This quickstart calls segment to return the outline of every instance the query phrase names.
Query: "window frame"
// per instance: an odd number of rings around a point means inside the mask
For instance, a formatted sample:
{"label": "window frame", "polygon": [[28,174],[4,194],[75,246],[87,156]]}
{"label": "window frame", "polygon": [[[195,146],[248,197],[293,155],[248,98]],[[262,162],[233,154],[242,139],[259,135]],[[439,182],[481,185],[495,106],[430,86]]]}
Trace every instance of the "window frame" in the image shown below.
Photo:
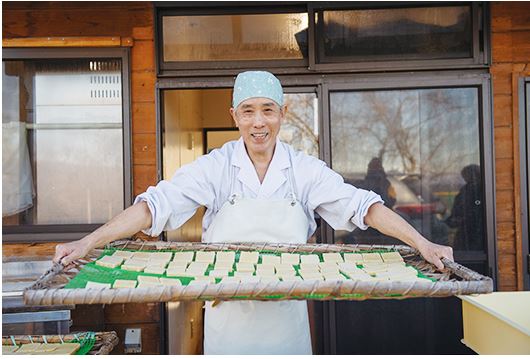
{"label": "window frame", "polygon": [[[99,58],[120,59],[122,63],[122,130],[123,146],[122,150],[123,160],[123,181],[124,209],[132,204],[132,191],[133,185],[132,181],[131,116],[130,81],[130,66],[129,62],[130,54],[129,48],[29,48],[3,48],[2,61],[40,60],[83,59]],[[89,234],[102,225],[103,223],[95,224],[63,224],[3,226],[2,233],[4,243],[19,243],[64,242],[77,240]]]}
{"label": "window frame", "polygon": [[520,211],[522,247],[522,256],[523,268],[522,266],[523,286],[523,290],[530,290],[530,241],[529,237],[530,215],[530,189],[528,186],[528,178],[530,175],[530,115],[527,111],[528,102],[530,98],[530,76],[519,78],[518,85],[519,124],[520,182],[520,203],[521,211]]}
{"label": "window frame", "polygon": [[[406,1],[400,2],[383,1],[362,3],[356,2],[287,2],[282,4],[266,2],[261,3],[243,2],[238,6],[233,3],[219,2],[214,5],[208,2],[201,4],[193,3],[155,2],[155,64],[157,77],[206,76],[215,73],[221,75],[233,75],[243,69],[252,69],[257,67],[270,70],[276,74],[292,74],[296,73],[307,74],[323,73],[412,70],[462,69],[487,68],[491,64],[490,37],[489,33],[490,25],[489,4],[485,2],[448,2],[432,3],[423,1],[417,2]],[[473,56],[468,58],[429,59],[413,60],[409,59],[378,61],[369,60],[352,62],[344,61],[329,63],[319,63],[317,59],[317,43],[321,37],[317,31],[316,11],[336,10],[389,9],[395,8],[459,6],[457,5],[471,5],[472,21],[472,48]],[[274,14],[287,12],[308,12],[309,21],[307,39],[308,57],[303,60],[260,60],[163,62],[162,16],[170,15],[189,16],[196,15]],[[482,38],[480,38],[480,28],[482,28]]]}

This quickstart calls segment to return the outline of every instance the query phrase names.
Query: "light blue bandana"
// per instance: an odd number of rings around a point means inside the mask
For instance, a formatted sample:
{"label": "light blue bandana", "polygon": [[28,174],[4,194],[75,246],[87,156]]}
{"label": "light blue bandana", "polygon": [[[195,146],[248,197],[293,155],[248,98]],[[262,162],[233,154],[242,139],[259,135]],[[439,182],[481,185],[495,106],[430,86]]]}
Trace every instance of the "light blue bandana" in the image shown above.
{"label": "light blue bandana", "polygon": [[233,92],[233,99],[232,106],[235,110],[239,104],[247,99],[261,97],[270,99],[277,103],[279,106],[283,106],[283,92],[282,87],[278,79],[271,73],[263,71],[246,71],[238,74],[235,81]]}

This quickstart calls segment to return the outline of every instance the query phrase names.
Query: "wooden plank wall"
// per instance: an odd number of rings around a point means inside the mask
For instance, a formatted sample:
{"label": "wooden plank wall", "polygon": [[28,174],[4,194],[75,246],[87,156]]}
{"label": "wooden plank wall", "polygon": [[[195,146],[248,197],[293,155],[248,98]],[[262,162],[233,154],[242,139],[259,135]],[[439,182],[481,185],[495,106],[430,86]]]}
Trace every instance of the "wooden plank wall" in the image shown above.
{"label": "wooden plank wall", "polygon": [[[130,37],[134,40],[131,52],[131,97],[132,131],[133,195],[141,193],[150,185],[156,184],[156,138],[155,85],[156,79],[154,59],[154,11],[152,2],[3,2],[3,39],[9,38],[118,36],[116,37]],[[131,327],[142,328],[143,354],[160,354],[160,334],[159,323],[161,314],[159,305],[154,303],[147,304],[136,304],[100,306],[80,306],[71,314],[75,321],[73,329],[88,330],[116,330],[122,342],[112,353],[123,353],[124,329]],[[51,258],[56,243],[34,245],[30,244],[3,245],[3,254],[9,256],[20,256],[35,255],[36,250],[44,257]]]}
{"label": "wooden plank wall", "polygon": [[530,76],[530,2],[491,2],[492,38],[492,63],[491,70],[493,90],[493,110],[495,145],[496,202],[497,247],[498,261],[498,289],[504,291],[523,290],[523,264],[522,241],[529,238],[522,238],[520,218],[521,209],[520,203],[519,140],[519,118],[518,101],[524,101],[518,97],[518,82],[521,77]]}

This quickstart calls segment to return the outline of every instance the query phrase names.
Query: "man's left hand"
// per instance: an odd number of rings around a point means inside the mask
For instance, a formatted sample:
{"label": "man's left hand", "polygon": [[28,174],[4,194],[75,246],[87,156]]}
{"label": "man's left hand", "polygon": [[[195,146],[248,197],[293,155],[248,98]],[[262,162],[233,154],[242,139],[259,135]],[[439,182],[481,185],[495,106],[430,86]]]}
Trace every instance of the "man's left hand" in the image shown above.
{"label": "man's left hand", "polygon": [[429,241],[426,241],[417,247],[424,259],[433,264],[441,271],[444,267],[441,258],[445,258],[454,261],[453,256],[453,249],[450,247],[436,244]]}

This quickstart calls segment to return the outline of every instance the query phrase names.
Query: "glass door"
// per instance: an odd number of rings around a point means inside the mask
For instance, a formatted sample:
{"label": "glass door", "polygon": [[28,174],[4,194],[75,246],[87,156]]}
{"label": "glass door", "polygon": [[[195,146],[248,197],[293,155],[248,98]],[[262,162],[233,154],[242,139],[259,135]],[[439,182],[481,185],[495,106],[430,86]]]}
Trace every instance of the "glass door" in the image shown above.
{"label": "glass door", "polygon": [[[336,83],[325,86],[328,102],[325,111],[329,116],[329,154],[327,161],[349,184],[379,193],[387,206],[399,214],[428,239],[433,242],[453,247],[456,261],[486,275],[490,275],[493,233],[486,220],[491,198],[485,196],[485,188],[491,187],[491,165],[484,160],[490,131],[485,125],[483,93],[488,84],[479,78],[475,83],[430,79],[399,79],[388,76],[369,81],[350,80],[349,84]],[[468,349],[460,342],[462,335],[460,303],[456,298],[431,299],[420,298],[398,301],[333,302],[329,304],[331,354],[392,354],[469,353]],[[404,244],[373,229],[346,232],[327,229],[327,243],[370,244]],[[378,345],[379,340],[385,340],[385,346]]]}

